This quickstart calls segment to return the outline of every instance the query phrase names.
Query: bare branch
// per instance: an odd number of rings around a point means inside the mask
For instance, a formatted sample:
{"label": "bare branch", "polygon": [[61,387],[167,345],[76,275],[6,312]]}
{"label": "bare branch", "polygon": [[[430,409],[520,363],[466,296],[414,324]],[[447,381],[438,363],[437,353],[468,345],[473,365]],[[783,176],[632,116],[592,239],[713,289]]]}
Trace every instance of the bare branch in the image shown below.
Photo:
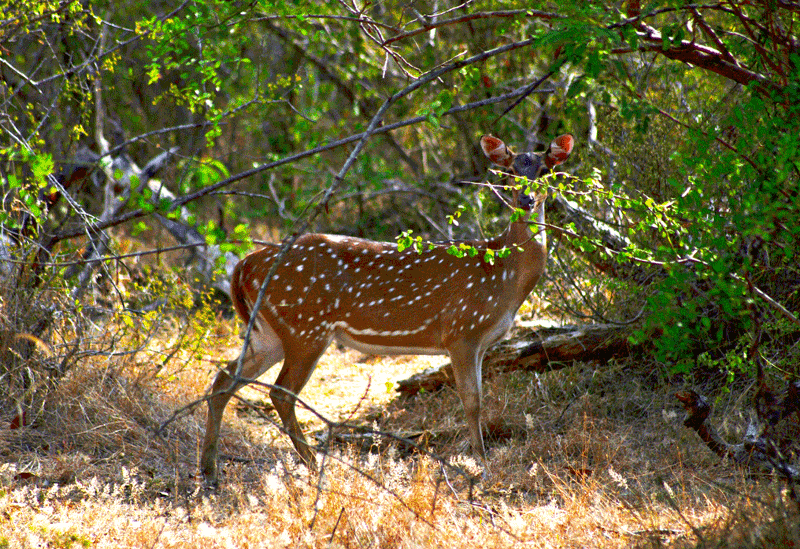
{"label": "bare branch", "polygon": [[[204,188],[184,196],[177,198],[173,204],[173,209],[215,192],[222,188],[265,171],[334,149],[357,141],[363,138],[366,131],[341,139],[244,171]],[[446,116],[479,108],[506,101],[518,97],[526,92],[527,87],[522,87],[506,94],[477,101],[464,105],[453,107],[441,115]],[[149,215],[146,210],[138,209],[121,215],[111,220],[90,224],[87,229],[95,231],[118,225]],[[417,116],[408,119],[378,127],[372,134],[376,135],[394,130],[407,126],[421,123],[427,120],[427,116]],[[55,242],[84,234],[86,226],[82,225],[62,231],[53,237]],[[553,90],[539,90],[543,93],[551,93]],[[459,68],[467,63],[463,61],[459,63]],[[524,47],[516,43],[509,46]],[[529,45],[531,41],[524,41],[524,45]],[[487,54],[481,54],[482,59]]]}
{"label": "bare branch", "polygon": [[694,20],[704,33],[713,41],[717,48],[721,53],[725,60],[734,65],[738,65],[738,63],[732,55],[727,49],[722,41],[708,24],[698,10],[693,7],[688,8],[694,16]]}
{"label": "bare branch", "polygon": [[[703,27],[705,22],[699,15],[699,10],[704,9],[719,11],[735,16],[747,27],[748,18],[739,10],[720,4],[691,4],[679,7],[660,8],[644,14],[637,14],[624,20],[607,26],[608,30],[631,26],[635,27],[641,44],[637,47],[637,51],[651,51],[659,53],[670,59],[684,62],[704,69],[743,85],[755,82],[763,92],[779,91],[781,86],[761,73],[748,69],[733,56],[710,28]],[[684,40],[668,48],[664,47],[662,33],[643,21],[659,14],[689,10],[704,31],[716,45],[717,49],[690,41]],[[625,47],[620,47],[612,50],[614,54],[630,53],[633,49]],[[765,64],[772,67],[778,74],[782,72],[771,59],[764,59]],[[757,50],[759,45],[754,44]]]}
{"label": "bare branch", "polygon": [[396,27],[375,21],[374,19],[363,16],[346,16],[334,15],[312,14],[305,14],[301,16],[297,15],[267,15],[255,18],[251,21],[256,22],[282,20],[301,19],[309,19],[328,20],[353,22],[361,24],[368,24],[394,31],[398,31]]}
{"label": "bare branch", "polygon": [[436,23],[423,23],[421,27],[412,31],[397,35],[386,40],[381,43],[382,46],[387,46],[392,43],[412,37],[439,28],[446,26],[463,23],[474,20],[481,19],[508,18],[523,15],[527,17],[538,18],[547,20],[564,18],[565,16],[555,13],[536,10],[503,10],[505,11],[483,12],[473,13],[450,19],[434,22]]}

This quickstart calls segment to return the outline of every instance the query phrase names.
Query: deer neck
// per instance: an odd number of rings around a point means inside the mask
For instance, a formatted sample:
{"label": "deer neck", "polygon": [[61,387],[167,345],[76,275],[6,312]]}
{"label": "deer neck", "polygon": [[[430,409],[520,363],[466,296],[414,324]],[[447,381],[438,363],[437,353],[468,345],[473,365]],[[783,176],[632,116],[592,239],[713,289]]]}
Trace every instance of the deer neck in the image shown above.
{"label": "deer neck", "polygon": [[511,252],[504,260],[504,267],[508,273],[515,280],[513,291],[516,295],[512,300],[522,302],[530,293],[544,272],[547,258],[547,246],[545,228],[544,198],[536,203],[532,217],[534,224],[527,221],[527,217],[520,221],[512,222],[500,238],[502,247],[510,248]]}

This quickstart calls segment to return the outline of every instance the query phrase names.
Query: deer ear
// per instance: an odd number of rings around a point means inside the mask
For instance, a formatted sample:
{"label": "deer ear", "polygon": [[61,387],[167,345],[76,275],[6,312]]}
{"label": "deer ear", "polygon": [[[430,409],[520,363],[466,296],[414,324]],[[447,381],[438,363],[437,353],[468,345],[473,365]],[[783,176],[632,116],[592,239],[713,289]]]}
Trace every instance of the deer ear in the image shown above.
{"label": "deer ear", "polygon": [[565,161],[571,153],[574,145],[574,138],[567,133],[556,138],[551,144],[545,156],[545,162],[547,167],[551,169]]}
{"label": "deer ear", "polygon": [[514,155],[501,139],[489,135],[484,135],[480,141],[481,147],[485,155],[495,164],[506,168],[510,168],[513,162]]}

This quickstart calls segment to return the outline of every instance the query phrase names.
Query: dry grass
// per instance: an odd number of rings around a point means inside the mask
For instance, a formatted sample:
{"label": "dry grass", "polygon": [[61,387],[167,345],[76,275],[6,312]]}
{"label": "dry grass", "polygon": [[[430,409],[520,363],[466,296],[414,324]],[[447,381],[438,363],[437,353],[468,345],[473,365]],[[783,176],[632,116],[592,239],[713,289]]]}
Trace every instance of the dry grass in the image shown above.
{"label": "dry grass", "polygon": [[[352,446],[334,444],[321,477],[312,477],[298,464],[285,435],[249,408],[230,406],[223,429],[221,453],[238,459],[223,461],[222,487],[207,493],[197,475],[196,464],[205,411],[201,408],[172,422],[157,437],[156,428],[205,390],[218,360],[234,357],[238,343],[232,321],[221,321],[213,333],[203,334],[201,354],[177,352],[164,369],[153,368],[159,355],[145,352],[126,357],[86,359],[61,382],[41,416],[30,426],[9,430],[11,410],[3,410],[0,438],[0,548],[57,547],[511,547],[791,547],[800,542],[797,511],[775,479],[751,479],[717,460],[681,422],[673,391],[646,368],[627,363],[604,365],[583,364],[541,376],[517,373],[491,379],[485,385],[485,419],[499,439],[490,442],[492,480],[479,487],[430,456],[405,454],[391,443],[380,452],[363,452]],[[417,433],[419,443],[468,471],[475,467],[465,452],[468,437],[457,395],[450,389],[398,402],[391,383],[444,359],[436,357],[378,359],[331,348],[302,396],[327,418],[399,433]],[[735,417],[744,408],[740,393],[732,393],[718,402],[716,415]],[[307,410],[299,413],[307,431],[324,430],[324,423]],[[165,329],[149,348],[176,341],[176,335]],[[244,392],[253,401],[266,399],[257,387]]]}

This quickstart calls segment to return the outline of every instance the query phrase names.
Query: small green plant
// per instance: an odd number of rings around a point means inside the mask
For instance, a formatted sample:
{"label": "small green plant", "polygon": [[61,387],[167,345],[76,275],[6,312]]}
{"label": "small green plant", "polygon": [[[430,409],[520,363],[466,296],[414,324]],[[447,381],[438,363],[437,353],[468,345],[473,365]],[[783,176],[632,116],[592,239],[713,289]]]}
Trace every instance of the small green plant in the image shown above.
{"label": "small green plant", "polygon": [[68,531],[54,530],[49,530],[45,527],[35,527],[34,531],[47,540],[48,546],[57,549],[73,549],[76,547],[82,547],[86,548],[91,547],[92,544],[90,540],[82,536]]}

